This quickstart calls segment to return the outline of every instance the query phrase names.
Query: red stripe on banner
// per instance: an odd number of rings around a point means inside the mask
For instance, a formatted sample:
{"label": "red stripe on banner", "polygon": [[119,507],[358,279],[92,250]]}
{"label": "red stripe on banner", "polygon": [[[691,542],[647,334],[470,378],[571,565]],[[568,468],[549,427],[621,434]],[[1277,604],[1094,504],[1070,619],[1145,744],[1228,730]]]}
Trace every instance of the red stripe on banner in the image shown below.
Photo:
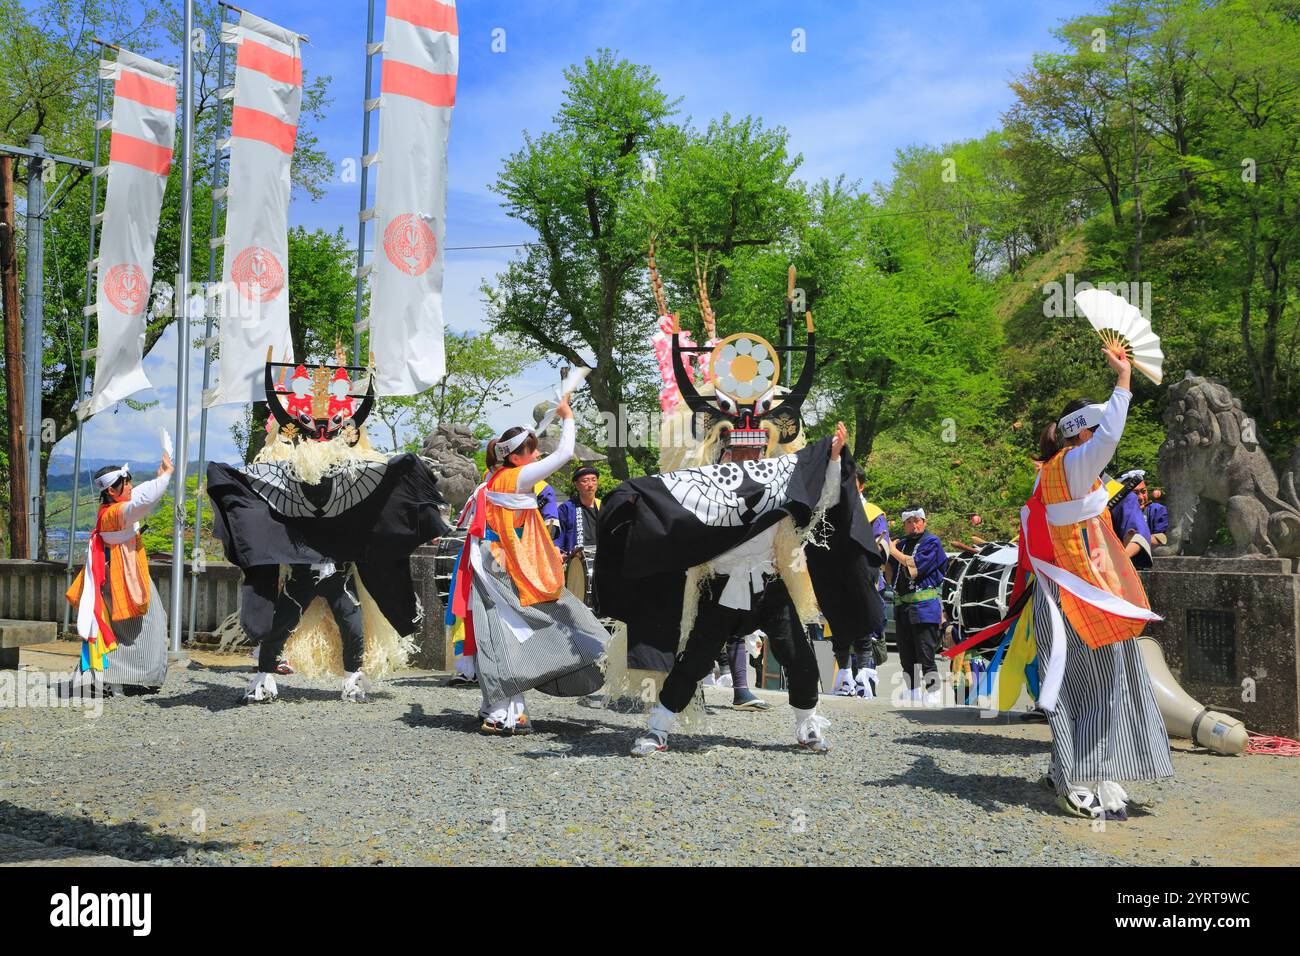
{"label": "red stripe on banner", "polygon": [[117,162],[138,167],[163,176],[168,175],[173,153],[171,146],[161,146],[124,133],[113,132],[110,142],[110,163]]}
{"label": "red stripe on banner", "polygon": [[408,64],[386,60],[382,63],[381,88],[382,93],[406,96],[436,107],[452,107],[455,103],[457,74],[444,74],[434,73]]}
{"label": "red stripe on banner", "polygon": [[296,135],[296,126],[284,122],[264,112],[246,107],[236,106],[233,111],[231,135],[235,137],[257,140],[268,144],[287,154],[292,154]]}
{"label": "red stripe on banner", "polygon": [[239,45],[237,56],[237,68],[250,69],[261,73],[278,82],[301,86],[302,82],[302,68],[300,58],[285,54],[261,43],[245,37]]}
{"label": "red stripe on banner", "polygon": [[149,107],[174,111],[176,104],[176,87],[171,84],[146,77],[123,68],[113,88],[115,97],[128,99]]}
{"label": "red stripe on banner", "polygon": [[387,0],[386,17],[404,21],[416,26],[438,31],[447,32],[455,35],[458,31],[455,7],[432,0]]}

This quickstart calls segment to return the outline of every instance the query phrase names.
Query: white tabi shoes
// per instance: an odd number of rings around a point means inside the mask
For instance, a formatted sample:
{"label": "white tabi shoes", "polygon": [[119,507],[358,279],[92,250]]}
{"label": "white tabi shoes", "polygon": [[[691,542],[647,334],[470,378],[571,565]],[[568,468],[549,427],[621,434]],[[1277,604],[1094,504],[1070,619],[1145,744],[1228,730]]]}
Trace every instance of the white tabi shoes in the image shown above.
{"label": "white tabi shoes", "polygon": [[359,703],[367,703],[370,684],[362,671],[347,673],[342,682],[342,692],[341,697],[343,701]]}
{"label": "white tabi shoes", "polygon": [[1112,781],[1103,781],[1098,787],[1095,793],[1085,786],[1079,785],[1071,786],[1067,793],[1057,798],[1058,805],[1073,815],[1097,820],[1124,821],[1128,819],[1127,808],[1129,796],[1120,785]]}
{"label": "white tabi shoes", "polygon": [[274,702],[278,697],[278,689],[273,673],[257,672],[253,677],[243,697],[243,703],[248,704]]}
{"label": "white tabi shoes", "polygon": [[832,723],[826,718],[817,714],[815,708],[809,710],[793,708],[795,716],[797,740],[800,748],[816,753],[825,753],[831,748],[826,739],[826,732]]}
{"label": "white tabi shoes", "polygon": [[661,704],[657,704],[650,714],[648,720],[648,732],[635,740],[630,752],[632,756],[644,757],[663,752],[667,749],[668,734],[676,723],[677,715],[670,711]]}

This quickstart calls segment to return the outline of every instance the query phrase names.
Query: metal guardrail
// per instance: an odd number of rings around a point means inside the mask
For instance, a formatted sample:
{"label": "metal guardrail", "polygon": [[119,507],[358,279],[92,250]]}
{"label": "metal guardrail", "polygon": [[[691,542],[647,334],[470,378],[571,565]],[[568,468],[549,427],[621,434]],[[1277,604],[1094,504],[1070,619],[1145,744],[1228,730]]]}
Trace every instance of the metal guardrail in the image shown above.
{"label": "metal guardrail", "polygon": [[[62,561],[42,561],[3,559],[0,563],[0,618],[54,622],[63,628],[65,619],[66,563]],[[239,568],[224,562],[209,562],[196,577],[189,567],[184,568],[187,588],[196,581],[197,634],[201,637],[209,637],[227,617],[238,610],[242,573]],[[161,600],[166,607],[170,599],[172,566],[170,561],[150,561],[150,577],[154,587],[153,600]]]}

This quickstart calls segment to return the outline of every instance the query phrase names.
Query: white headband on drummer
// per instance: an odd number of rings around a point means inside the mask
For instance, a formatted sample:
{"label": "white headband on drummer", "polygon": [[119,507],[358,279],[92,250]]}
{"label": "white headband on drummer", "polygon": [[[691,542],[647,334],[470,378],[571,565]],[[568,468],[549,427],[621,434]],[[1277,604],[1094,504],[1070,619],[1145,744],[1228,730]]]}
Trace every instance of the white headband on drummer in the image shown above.
{"label": "white headband on drummer", "polygon": [[101,492],[108,489],[122,479],[130,477],[129,464],[124,464],[119,468],[97,477],[93,481],[96,490]]}
{"label": "white headband on drummer", "polygon": [[905,510],[901,512],[901,519],[905,522],[912,518],[917,518],[923,520],[925,520],[927,516],[925,510],[919,507],[911,510]]}
{"label": "white headband on drummer", "polygon": [[533,433],[531,429],[526,428],[517,435],[507,440],[498,440],[495,446],[496,457],[498,462],[505,462],[508,456],[519,448]]}
{"label": "white headband on drummer", "polygon": [[1063,437],[1068,438],[1076,437],[1084,428],[1094,430],[1100,425],[1105,407],[1101,404],[1094,403],[1066,414],[1058,422],[1058,427]]}
{"label": "white headband on drummer", "polygon": [[1126,472],[1120,476],[1120,482],[1126,482],[1131,478],[1137,478],[1143,481],[1145,480],[1146,474],[1145,469],[1133,469]]}

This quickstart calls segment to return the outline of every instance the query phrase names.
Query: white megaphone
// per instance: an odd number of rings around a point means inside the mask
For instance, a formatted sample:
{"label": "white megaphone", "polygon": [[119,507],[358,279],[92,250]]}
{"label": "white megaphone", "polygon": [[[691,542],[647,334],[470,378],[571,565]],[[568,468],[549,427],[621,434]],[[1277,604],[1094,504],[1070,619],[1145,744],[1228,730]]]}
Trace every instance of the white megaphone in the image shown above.
{"label": "white megaphone", "polygon": [[1159,643],[1151,636],[1139,636],[1137,641],[1159,709],[1169,735],[1192,740],[1197,744],[1220,754],[1233,755],[1242,753],[1248,742],[1248,735],[1245,725],[1238,719],[1208,709],[1192,698],[1177,682],[1169,670]]}

